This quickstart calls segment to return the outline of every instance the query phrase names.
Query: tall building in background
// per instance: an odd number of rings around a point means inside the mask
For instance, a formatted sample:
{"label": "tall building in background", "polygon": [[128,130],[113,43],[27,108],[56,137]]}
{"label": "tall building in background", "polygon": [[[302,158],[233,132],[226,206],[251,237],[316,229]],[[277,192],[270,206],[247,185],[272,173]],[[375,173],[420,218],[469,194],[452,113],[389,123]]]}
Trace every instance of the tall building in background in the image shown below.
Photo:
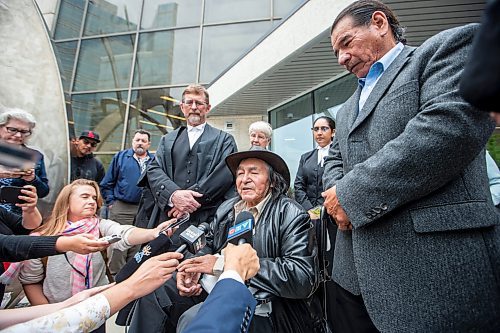
{"label": "tall building in background", "polygon": [[[161,136],[184,122],[178,104],[183,88],[190,83],[208,84],[245,53],[290,13],[307,0],[65,0],[53,1],[53,16],[47,21],[47,0],[37,0],[46,18],[53,41],[60,68],[66,100],[70,135],[90,128],[101,134],[101,142],[96,151],[105,164],[116,152],[130,146],[134,131],[140,127],[152,132],[152,147],[156,147]],[[262,111],[257,117],[263,118]]]}

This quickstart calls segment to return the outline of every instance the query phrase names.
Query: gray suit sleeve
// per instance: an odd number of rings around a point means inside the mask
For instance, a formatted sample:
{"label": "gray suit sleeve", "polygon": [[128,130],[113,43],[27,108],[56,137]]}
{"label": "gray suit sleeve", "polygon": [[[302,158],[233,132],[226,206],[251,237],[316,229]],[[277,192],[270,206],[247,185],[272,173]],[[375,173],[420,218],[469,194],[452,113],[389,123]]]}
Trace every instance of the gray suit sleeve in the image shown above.
{"label": "gray suit sleeve", "polygon": [[[401,99],[401,113],[410,99],[418,106],[418,112],[406,125],[403,131],[396,137],[388,142],[376,153],[363,162],[358,164],[339,181],[326,179],[325,186],[337,185],[337,194],[341,205],[345,210],[355,228],[361,227],[376,220],[401,206],[435,191],[457,177],[474,159],[484,147],[494,127],[487,114],[476,110],[459,96],[457,89],[474,30],[472,25],[439,34],[430,39],[415,52],[411,66],[407,72],[408,81],[418,79],[417,89]],[[384,210],[374,218],[370,216],[370,210],[377,208]],[[380,131],[392,131],[391,123],[380,125]],[[328,165],[329,170],[340,165]],[[335,156],[335,144],[332,149]]]}

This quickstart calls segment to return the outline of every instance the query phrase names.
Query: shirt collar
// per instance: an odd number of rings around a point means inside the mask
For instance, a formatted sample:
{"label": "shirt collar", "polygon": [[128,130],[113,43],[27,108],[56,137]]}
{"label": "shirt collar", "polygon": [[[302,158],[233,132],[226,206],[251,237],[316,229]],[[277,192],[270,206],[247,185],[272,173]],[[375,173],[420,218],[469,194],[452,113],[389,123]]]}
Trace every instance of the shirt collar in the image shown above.
{"label": "shirt collar", "polygon": [[324,146],[326,147],[322,147],[318,145],[316,148],[318,151],[322,151],[322,152],[326,151],[330,151],[329,150],[331,146],[331,144],[328,145]]}
{"label": "shirt collar", "polygon": [[236,216],[243,211],[250,211],[254,217],[255,221],[257,222],[261,215],[264,208],[269,201],[271,197],[271,191],[270,191],[263,200],[253,207],[247,207],[245,202],[242,200],[238,201],[234,206],[235,216]]}
{"label": "shirt collar", "polygon": [[195,127],[189,125],[188,123],[187,127],[188,131],[189,132],[204,131],[204,129],[206,125],[206,123],[204,123],[197,126],[193,126]]}
{"label": "shirt collar", "polygon": [[369,71],[366,77],[358,79],[358,83],[362,88],[366,84],[366,80],[369,83],[377,80],[382,74],[390,65],[402,51],[404,49],[404,45],[400,42],[399,42],[388,52],[380,59],[371,66]]}

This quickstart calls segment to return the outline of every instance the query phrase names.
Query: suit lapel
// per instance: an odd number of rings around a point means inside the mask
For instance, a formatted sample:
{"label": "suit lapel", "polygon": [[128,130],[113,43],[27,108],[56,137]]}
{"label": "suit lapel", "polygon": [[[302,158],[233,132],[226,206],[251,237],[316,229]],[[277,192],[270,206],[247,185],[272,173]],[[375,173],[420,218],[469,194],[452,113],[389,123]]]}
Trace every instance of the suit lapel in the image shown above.
{"label": "suit lapel", "polygon": [[[415,48],[411,47],[405,46],[401,53],[396,58],[384,72],[370,94],[361,110],[359,110],[359,115],[354,121],[350,131],[352,133],[368,116],[375,108],[385,93],[404,66],[409,59],[409,57]],[[358,99],[358,106],[359,104],[359,97]]]}
{"label": "suit lapel", "polygon": [[214,144],[216,144],[216,140],[213,140],[214,136],[213,129],[210,125],[206,124],[203,132],[199,139],[197,151],[198,166],[197,171],[198,179],[204,173],[208,171],[208,170],[212,170],[212,166],[213,154],[215,150]]}
{"label": "suit lapel", "polygon": [[182,131],[183,130],[188,130],[183,126],[180,127],[174,131],[173,135],[169,136],[167,135],[165,142],[165,152],[169,152],[171,156],[172,157],[168,159],[165,159],[167,174],[169,177],[173,178],[173,162],[172,164],[173,158],[173,146],[179,135]]}
{"label": "suit lapel", "polygon": [[355,121],[358,114],[359,101],[361,92],[361,88],[358,84],[358,86],[354,94],[345,102],[343,107],[342,108],[339,112],[343,110],[345,110],[347,119],[347,129],[351,129]]}

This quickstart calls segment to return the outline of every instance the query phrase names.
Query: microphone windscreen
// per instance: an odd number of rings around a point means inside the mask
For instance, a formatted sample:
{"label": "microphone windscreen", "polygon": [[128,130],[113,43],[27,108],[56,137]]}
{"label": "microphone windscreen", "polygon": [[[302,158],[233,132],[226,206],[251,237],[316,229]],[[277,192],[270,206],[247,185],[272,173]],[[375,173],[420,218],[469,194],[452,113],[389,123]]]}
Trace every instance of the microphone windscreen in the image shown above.
{"label": "microphone windscreen", "polygon": [[131,258],[117,274],[116,273],[115,280],[117,283],[121,282],[125,280],[133,274],[138,268],[141,265],[150,258],[163,253],[167,252],[170,247],[172,243],[169,237],[163,233],[159,233],[161,234],[156,238],[147,244]]}
{"label": "microphone windscreen", "polygon": [[244,211],[239,213],[235,220],[235,225],[230,228],[228,232],[228,242],[238,245],[245,243],[253,244],[253,236],[254,218],[252,214],[248,211]]}
{"label": "microphone windscreen", "polygon": [[252,214],[248,211],[241,211],[236,217],[235,221],[235,225],[240,223],[246,220],[252,220],[252,226],[254,223],[254,218]]}

